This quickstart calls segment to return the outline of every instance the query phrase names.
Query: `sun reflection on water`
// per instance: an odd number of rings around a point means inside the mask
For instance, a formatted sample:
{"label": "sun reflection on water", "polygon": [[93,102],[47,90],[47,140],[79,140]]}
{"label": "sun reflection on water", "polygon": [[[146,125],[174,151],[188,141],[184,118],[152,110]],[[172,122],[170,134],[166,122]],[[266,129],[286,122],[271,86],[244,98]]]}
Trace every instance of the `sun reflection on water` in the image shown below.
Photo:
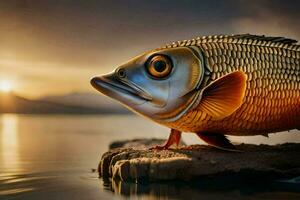
{"label": "sun reflection on water", "polygon": [[0,134],[1,142],[0,140],[1,148],[1,157],[0,168],[3,168],[4,170],[13,169],[19,169],[19,153],[18,132],[18,116],[10,114],[5,114],[0,117]]}

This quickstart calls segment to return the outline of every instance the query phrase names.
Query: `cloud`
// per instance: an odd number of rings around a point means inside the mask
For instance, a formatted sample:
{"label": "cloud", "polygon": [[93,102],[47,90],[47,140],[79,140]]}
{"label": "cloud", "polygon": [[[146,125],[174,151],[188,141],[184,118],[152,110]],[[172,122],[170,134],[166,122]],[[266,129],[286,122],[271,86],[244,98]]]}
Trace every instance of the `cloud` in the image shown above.
{"label": "cloud", "polygon": [[[135,0],[125,1],[121,0],[105,1],[83,1],[79,0],[55,1],[48,0],[40,1],[29,0],[23,1],[11,0],[9,1],[0,1],[0,45],[0,74],[17,80],[21,83],[30,85],[26,91],[34,91],[30,94],[41,95],[51,90],[51,93],[74,90],[89,90],[89,86],[86,81],[90,76],[109,72],[131,58],[143,52],[177,40],[188,39],[201,35],[241,33],[249,33],[291,37],[300,40],[300,29],[299,25],[300,13],[300,1],[272,0],[254,0],[250,1],[240,0],[203,0],[145,1]],[[25,87],[19,89],[25,91]]]}
{"label": "cloud", "polygon": [[38,62],[34,63],[22,61],[8,60],[0,60],[0,80],[2,79],[9,80],[13,82],[15,87],[14,91],[23,96],[33,98],[45,95],[54,94],[61,94],[76,91],[86,91],[93,92],[92,88],[89,82],[90,78],[96,74],[95,70],[89,68],[85,68],[77,67],[76,71],[74,68],[55,63],[48,63]]}
{"label": "cloud", "polygon": [[300,32],[299,21],[300,15],[298,11],[294,12],[295,9],[299,10],[299,2],[294,5],[292,3],[288,4],[282,1],[271,1],[260,1],[259,4],[254,3],[246,7],[241,5],[240,4],[240,9],[245,11],[245,15],[235,19],[232,18],[231,25],[233,32],[238,33],[249,33],[263,35],[276,36],[280,36],[300,40]]}

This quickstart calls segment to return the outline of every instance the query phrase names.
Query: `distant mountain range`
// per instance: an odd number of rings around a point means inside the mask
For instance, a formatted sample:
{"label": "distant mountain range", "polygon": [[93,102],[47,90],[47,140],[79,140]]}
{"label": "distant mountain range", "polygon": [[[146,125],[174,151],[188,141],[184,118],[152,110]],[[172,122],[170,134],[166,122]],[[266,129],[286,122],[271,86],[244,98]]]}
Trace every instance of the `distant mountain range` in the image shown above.
{"label": "distant mountain range", "polygon": [[19,96],[12,93],[0,93],[0,113],[9,113],[32,114],[95,114],[110,114],[126,114],[130,113],[127,109],[103,96],[90,93],[73,93],[65,95],[59,96],[50,96],[44,97],[40,99],[34,100],[30,100]]}

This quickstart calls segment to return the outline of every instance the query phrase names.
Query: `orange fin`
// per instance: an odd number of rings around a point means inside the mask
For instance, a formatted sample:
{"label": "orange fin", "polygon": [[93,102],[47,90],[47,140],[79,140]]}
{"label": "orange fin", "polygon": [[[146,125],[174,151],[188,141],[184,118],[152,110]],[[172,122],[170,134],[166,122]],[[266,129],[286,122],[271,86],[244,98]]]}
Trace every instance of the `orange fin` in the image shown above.
{"label": "orange fin", "polygon": [[230,151],[241,152],[240,150],[236,150],[238,149],[229,141],[225,135],[213,132],[204,132],[200,133],[196,133],[200,138],[208,144],[215,147],[219,149]]}
{"label": "orange fin", "polygon": [[222,119],[230,115],[240,107],[243,101],[244,96],[246,88],[246,80],[247,78],[245,73],[240,71],[235,71],[220,78],[216,80],[207,86],[203,91],[202,98],[197,108],[198,109],[204,111],[215,119]]}
{"label": "orange fin", "polygon": [[179,144],[181,139],[181,131],[175,130],[176,129],[171,129],[171,132],[168,139],[164,145],[160,145],[153,147],[150,148],[150,150],[161,150],[170,149],[168,148],[174,144],[178,147]]}

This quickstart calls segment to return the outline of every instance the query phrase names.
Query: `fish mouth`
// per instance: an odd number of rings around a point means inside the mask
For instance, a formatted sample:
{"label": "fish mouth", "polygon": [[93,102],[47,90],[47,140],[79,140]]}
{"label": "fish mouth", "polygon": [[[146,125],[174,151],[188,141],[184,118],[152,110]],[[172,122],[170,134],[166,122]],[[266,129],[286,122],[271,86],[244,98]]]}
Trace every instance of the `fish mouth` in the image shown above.
{"label": "fish mouth", "polygon": [[152,96],[147,93],[139,87],[129,82],[124,80],[120,80],[120,79],[112,75],[108,74],[108,75],[101,76],[92,78],[90,82],[93,87],[100,92],[108,96],[116,99],[119,100],[130,97],[137,100],[150,101],[152,100]]}

